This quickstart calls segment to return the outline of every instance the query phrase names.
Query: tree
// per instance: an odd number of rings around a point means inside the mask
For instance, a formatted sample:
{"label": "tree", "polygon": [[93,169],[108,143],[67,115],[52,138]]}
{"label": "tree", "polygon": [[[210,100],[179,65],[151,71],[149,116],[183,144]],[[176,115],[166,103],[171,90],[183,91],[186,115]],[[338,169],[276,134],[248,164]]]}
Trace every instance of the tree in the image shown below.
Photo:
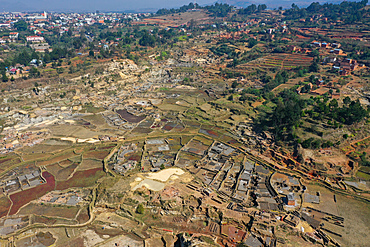
{"label": "tree", "polygon": [[25,21],[21,20],[19,21],[15,23],[14,22],[14,27],[19,31],[26,31],[28,27],[28,25]]}
{"label": "tree", "polygon": [[249,39],[248,40],[248,47],[250,48],[252,48],[259,43],[256,41],[258,40],[251,38]]}
{"label": "tree", "polygon": [[89,52],[89,56],[92,57],[94,57],[95,53],[94,55],[94,51],[90,50]]}
{"label": "tree", "polygon": [[144,206],[140,203],[137,207],[136,209],[136,213],[141,214],[143,214],[145,209],[144,210]]}
{"label": "tree", "polygon": [[146,31],[139,41],[139,44],[142,46],[149,46],[154,47],[156,42],[156,38],[152,35],[149,35]]}
{"label": "tree", "polygon": [[9,80],[5,73],[3,73],[2,76],[2,80],[3,82],[7,82]]}
{"label": "tree", "polygon": [[351,100],[348,96],[344,98],[343,101],[343,102],[345,105],[349,105],[351,101]]}
{"label": "tree", "polygon": [[318,57],[320,55],[319,51],[315,49],[315,50],[312,51],[309,55],[312,57]]}
{"label": "tree", "polygon": [[262,11],[266,9],[267,9],[267,8],[266,4],[260,4],[262,5],[258,5],[258,9],[257,7],[258,11]]}
{"label": "tree", "polygon": [[314,60],[313,61],[309,67],[309,72],[318,72],[319,71],[319,67],[318,63]]}
{"label": "tree", "polygon": [[40,72],[36,69],[38,68],[32,67],[29,72],[29,77],[32,78],[36,78],[40,76]]}

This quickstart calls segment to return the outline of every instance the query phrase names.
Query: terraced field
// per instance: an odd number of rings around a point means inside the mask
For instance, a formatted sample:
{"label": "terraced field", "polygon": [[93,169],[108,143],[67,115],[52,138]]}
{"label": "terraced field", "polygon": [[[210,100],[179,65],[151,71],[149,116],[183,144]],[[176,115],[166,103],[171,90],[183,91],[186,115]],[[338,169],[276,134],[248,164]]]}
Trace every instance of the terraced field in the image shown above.
{"label": "terraced field", "polygon": [[273,54],[250,62],[249,63],[238,66],[238,67],[243,68],[241,67],[248,68],[256,68],[256,67],[264,69],[278,68],[279,69],[292,69],[300,66],[303,67],[307,67],[312,63],[313,59],[312,57],[309,57],[305,55],[297,54]]}

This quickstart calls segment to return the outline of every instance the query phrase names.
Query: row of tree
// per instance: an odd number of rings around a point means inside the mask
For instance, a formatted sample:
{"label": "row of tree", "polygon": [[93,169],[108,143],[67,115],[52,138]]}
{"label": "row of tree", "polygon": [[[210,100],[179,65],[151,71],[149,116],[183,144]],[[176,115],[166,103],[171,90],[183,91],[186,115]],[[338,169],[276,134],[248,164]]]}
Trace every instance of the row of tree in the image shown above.
{"label": "row of tree", "polygon": [[327,3],[321,5],[320,3],[316,2],[311,3],[307,8],[300,8],[295,4],[293,3],[291,8],[285,11],[284,15],[286,20],[290,20],[303,19],[317,15],[321,15],[327,18],[331,21],[335,21],[341,19],[348,23],[359,22],[364,20],[365,14],[369,12],[364,8],[367,4],[369,0],[362,0],[361,2],[357,2],[345,1],[339,4]]}

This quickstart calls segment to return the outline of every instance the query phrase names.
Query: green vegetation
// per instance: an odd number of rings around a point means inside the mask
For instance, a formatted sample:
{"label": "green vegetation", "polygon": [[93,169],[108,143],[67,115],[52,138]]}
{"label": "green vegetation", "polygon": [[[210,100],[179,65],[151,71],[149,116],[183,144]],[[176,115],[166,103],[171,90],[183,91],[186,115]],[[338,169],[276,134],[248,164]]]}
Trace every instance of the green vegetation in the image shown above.
{"label": "green vegetation", "polygon": [[143,205],[143,204],[140,203],[137,207],[136,209],[136,213],[140,214],[144,214],[145,209]]}

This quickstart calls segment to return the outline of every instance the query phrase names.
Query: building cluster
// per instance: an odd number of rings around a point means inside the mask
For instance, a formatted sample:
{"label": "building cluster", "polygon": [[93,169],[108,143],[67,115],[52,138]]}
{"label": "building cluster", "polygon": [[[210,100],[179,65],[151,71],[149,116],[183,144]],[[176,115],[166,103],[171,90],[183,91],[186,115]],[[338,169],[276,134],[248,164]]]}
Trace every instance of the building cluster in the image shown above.
{"label": "building cluster", "polygon": [[119,174],[123,175],[124,174],[128,171],[135,168],[138,162],[137,160],[131,159],[132,155],[138,152],[138,148],[137,144],[133,143],[129,143],[131,144],[126,144],[121,146],[117,154],[116,161],[110,166],[112,166],[112,170]]}
{"label": "building cluster", "polygon": [[130,20],[139,21],[141,18],[150,16],[150,13],[75,13],[45,13],[47,12],[39,13],[14,13],[6,12],[0,14],[0,29],[7,30],[11,30],[15,29],[16,23],[19,21],[25,21],[28,25],[30,30],[39,35],[57,30],[61,34],[68,31],[71,27],[78,27],[96,24],[106,25],[109,27],[113,27],[121,25],[123,21],[121,20]]}
{"label": "building cluster", "polygon": [[47,182],[45,180],[41,175],[41,173],[39,169],[33,166],[26,168],[17,168],[9,172],[1,178],[0,183],[0,191],[6,195],[13,194],[22,190],[24,190],[41,185]]}
{"label": "building cluster", "polygon": [[87,191],[69,191],[65,192],[57,191],[53,191],[41,197],[37,200],[37,203],[50,204],[54,205],[58,205],[75,206],[80,203],[87,199],[88,194],[90,193],[86,190]]}
{"label": "building cluster", "polygon": [[[81,34],[81,27],[93,25],[103,25],[109,28],[115,28],[122,27],[125,21],[133,20],[138,22],[141,18],[150,16],[150,13],[134,13],[130,14],[120,13],[45,13],[47,12],[39,13],[7,13],[0,13],[0,32],[2,29],[5,33],[9,32],[7,35],[0,37],[0,45],[5,45],[12,43],[17,43],[22,45],[26,43],[37,52],[51,52],[52,49],[45,39],[44,35],[52,35],[56,34],[61,35],[68,32],[77,37],[83,35],[91,42],[95,39],[91,33]],[[18,26],[18,22],[25,22],[27,26],[19,28]],[[20,32],[27,30],[29,34],[20,36]],[[109,47],[109,44],[101,44],[101,47]]]}

